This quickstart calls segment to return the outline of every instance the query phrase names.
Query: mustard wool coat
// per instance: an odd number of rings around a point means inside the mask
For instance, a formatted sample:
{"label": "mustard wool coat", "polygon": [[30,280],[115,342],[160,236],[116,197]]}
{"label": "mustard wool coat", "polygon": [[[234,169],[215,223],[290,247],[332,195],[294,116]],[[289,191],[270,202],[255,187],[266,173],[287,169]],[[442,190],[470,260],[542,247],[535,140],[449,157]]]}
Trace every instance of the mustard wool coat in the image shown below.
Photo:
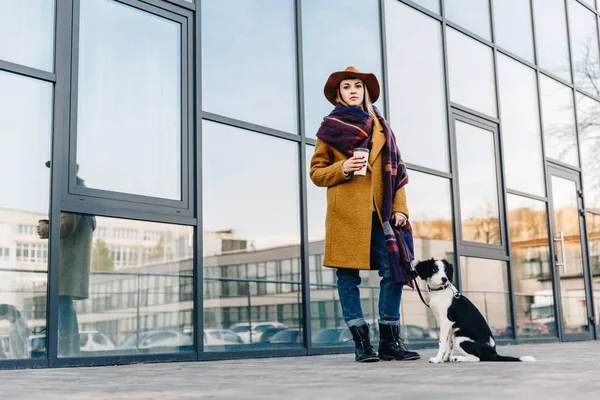
{"label": "mustard wool coat", "polygon": [[[349,157],[318,138],[314,154],[311,160],[310,177],[314,184],[320,187],[327,187],[327,199],[325,249],[323,265],[329,267],[359,269],[366,270],[370,269],[370,254],[373,204],[383,227],[381,211],[383,203],[383,158],[382,149],[386,141],[379,121],[375,118],[373,130],[372,147],[369,157],[366,176],[351,176],[347,178],[343,175],[342,165]],[[393,211],[402,213],[409,217],[404,187],[396,191],[393,201]]]}

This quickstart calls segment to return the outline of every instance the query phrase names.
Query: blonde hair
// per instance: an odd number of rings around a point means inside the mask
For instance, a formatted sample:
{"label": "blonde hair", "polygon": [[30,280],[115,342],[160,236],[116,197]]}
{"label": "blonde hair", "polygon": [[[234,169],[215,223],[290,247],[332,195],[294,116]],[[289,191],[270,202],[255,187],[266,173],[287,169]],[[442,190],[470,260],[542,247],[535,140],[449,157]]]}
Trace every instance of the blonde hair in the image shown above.
{"label": "blonde hair", "polygon": [[[363,110],[370,114],[371,116],[376,117],[375,111],[374,111],[372,102],[371,101],[369,91],[367,85],[361,80],[363,84],[364,90],[364,95],[363,102],[361,106]],[[341,95],[340,88],[341,81],[339,85],[338,83],[336,98],[336,102],[348,107],[348,105],[343,99]]]}

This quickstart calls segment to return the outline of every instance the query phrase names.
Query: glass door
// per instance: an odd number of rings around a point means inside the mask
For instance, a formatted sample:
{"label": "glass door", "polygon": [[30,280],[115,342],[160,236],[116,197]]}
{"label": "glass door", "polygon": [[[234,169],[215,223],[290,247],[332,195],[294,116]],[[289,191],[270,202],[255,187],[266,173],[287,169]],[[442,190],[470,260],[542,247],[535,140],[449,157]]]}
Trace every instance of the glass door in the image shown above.
{"label": "glass door", "polygon": [[590,324],[590,313],[587,253],[582,239],[583,235],[583,212],[580,183],[578,173],[549,166],[550,203],[551,231],[554,243],[554,266],[557,289],[558,316],[560,314],[560,324],[561,336],[563,340],[583,340],[592,338],[592,330]]}

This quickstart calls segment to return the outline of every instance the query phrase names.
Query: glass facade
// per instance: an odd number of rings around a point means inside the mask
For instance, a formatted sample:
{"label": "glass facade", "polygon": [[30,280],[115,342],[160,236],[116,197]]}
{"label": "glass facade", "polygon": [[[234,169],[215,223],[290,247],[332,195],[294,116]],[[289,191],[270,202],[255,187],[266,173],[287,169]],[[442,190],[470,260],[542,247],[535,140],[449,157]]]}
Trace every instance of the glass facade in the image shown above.
{"label": "glass facade", "polygon": [[[231,0],[217,1],[147,0],[38,0],[35,7],[24,1],[8,0],[0,2],[0,203],[0,368],[65,366],[280,355],[308,355],[351,350],[351,337],[342,317],[334,269],[324,267],[326,190],[315,186],[307,176],[319,125],[332,108],[322,94],[328,74],[352,66],[377,75],[382,94],[375,104],[391,122],[410,177],[406,190],[417,259],[444,258],[455,265],[455,285],[482,311],[499,342],[597,339],[600,316],[600,147],[600,118],[598,14],[593,1],[575,0],[414,0]],[[401,305],[401,333],[413,348],[437,345],[439,333],[435,319],[412,289],[405,287]],[[366,319],[377,328],[378,271],[362,271],[361,300]]]}

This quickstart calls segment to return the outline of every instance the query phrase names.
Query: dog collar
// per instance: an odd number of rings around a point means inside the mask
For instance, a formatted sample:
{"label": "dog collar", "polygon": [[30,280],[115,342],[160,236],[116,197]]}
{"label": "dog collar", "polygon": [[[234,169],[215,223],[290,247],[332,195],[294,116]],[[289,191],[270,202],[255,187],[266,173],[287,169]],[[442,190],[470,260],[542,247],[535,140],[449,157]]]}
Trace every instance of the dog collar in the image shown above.
{"label": "dog collar", "polygon": [[436,288],[431,288],[428,284],[427,287],[429,292],[434,291],[439,291],[447,289],[449,286],[449,284],[444,284],[446,285]]}
{"label": "dog collar", "polygon": [[436,288],[432,288],[428,285],[427,284],[427,288],[429,292],[436,291],[441,291],[446,289],[449,288],[452,290],[453,294],[453,295],[456,299],[460,298],[461,295],[459,291],[449,282],[448,283],[440,287]]}

